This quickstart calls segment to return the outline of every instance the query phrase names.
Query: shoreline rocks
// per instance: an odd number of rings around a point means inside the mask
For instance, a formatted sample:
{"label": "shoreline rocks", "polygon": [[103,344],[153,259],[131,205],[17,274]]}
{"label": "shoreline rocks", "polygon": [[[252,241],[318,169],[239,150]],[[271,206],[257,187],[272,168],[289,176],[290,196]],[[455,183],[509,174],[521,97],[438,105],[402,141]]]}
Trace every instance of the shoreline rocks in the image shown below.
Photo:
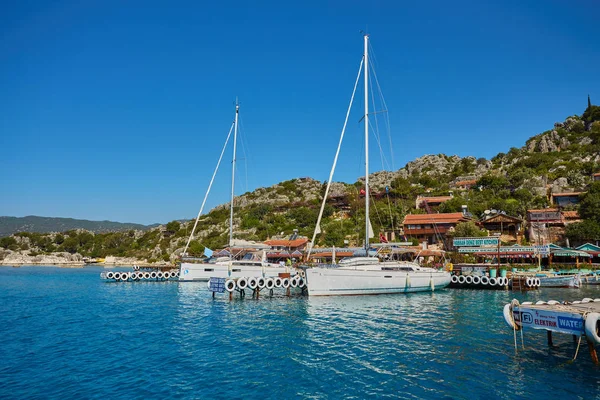
{"label": "shoreline rocks", "polygon": [[161,261],[153,263],[149,263],[145,260],[140,260],[135,258],[110,256],[106,257],[104,263],[88,263],[84,262],[83,258],[79,253],[73,254],[65,252],[60,252],[43,255],[29,255],[29,251],[15,251],[7,250],[2,253],[3,257],[0,261],[0,266],[23,266],[27,265],[36,266],[55,266],[68,267],[99,266],[110,268],[117,266],[130,266],[137,265],[146,267],[153,266],[159,267],[172,265],[164,261]]}

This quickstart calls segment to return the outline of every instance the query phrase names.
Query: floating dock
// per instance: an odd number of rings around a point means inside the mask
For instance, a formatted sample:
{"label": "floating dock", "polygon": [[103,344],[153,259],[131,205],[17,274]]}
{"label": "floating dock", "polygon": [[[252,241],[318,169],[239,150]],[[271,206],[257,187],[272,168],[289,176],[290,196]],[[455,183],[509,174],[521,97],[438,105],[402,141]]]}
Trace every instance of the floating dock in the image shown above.
{"label": "floating dock", "polygon": [[511,303],[504,305],[503,314],[505,321],[515,334],[515,349],[516,347],[516,332],[525,329],[547,330],[548,342],[549,346],[552,346],[552,332],[574,335],[574,338],[579,337],[580,344],[582,336],[586,338],[593,362],[599,364],[598,358],[595,347],[600,344],[600,299],[585,298],[581,301],[563,302],[552,300],[546,302],[540,301],[534,304],[530,302],[525,302],[521,304],[515,298]]}

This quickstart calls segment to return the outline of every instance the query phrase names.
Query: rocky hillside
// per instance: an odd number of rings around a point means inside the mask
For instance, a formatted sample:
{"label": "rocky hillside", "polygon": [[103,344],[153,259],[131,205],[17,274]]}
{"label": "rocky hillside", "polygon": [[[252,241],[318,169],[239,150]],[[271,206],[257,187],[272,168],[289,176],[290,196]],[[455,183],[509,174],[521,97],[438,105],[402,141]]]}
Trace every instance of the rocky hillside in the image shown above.
{"label": "rocky hillside", "polygon": [[[550,193],[587,190],[593,173],[600,171],[600,107],[589,105],[582,116],[571,116],[551,129],[532,137],[520,148],[513,148],[488,160],[484,158],[450,156],[442,154],[422,156],[398,170],[377,172],[370,176],[373,195],[371,219],[374,230],[397,229],[406,214],[424,212],[414,207],[417,195],[439,195],[454,192],[454,198],[440,206],[440,212],[458,212],[465,203],[476,218],[487,209],[501,210],[511,215],[524,217],[527,209],[548,206]],[[45,220],[61,220],[64,225],[55,224],[50,226],[13,224],[13,228],[24,232],[0,239],[0,260],[10,251],[36,255],[58,252],[94,257],[116,256],[171,263],[182,250],[192,229],[193,221],[183,222],[176,221],[150,229],[126,224],[85,226],[80,223],[75,226],[66,224],[75,220],[49,218]],[[310,178],[298,178],[243,194],[234,199],[236,238],[259,241],[288,234],[297,229],[300,235],[312,236],[325,184]],[[332,186],[321,226],[322,234],[317,237],[317,245],[357,245],[362,243],[364,211],[361,192],[365,185],[363,176],[352,184],[337,182]],[[229,204],[222,204],[200,218],[195,239],[191,242],[189,253],[200,255],[206,246],[212,249],[224,247],[228,240]],[[467,191],[459,183],[468,180],[477,183]],[[27,233],[33,231],[68,231],[61,234]],[[586,235],[596,235],[596,231],[588,229]]]}

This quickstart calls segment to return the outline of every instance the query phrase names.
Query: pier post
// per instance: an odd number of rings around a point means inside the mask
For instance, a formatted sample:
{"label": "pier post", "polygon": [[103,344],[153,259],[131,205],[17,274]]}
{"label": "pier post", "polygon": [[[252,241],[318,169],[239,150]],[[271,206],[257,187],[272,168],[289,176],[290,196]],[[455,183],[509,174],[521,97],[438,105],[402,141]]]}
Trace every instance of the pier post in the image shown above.
{"label": "pier post", "polygon": [[588,340],[588,345],[591,357],[595,365],[598,365],[599,363],[598,357],[594,343]]}
{"label": "pier post", "polygon": [[553,343],[552,332],[553,331],[547,330],[547,336],[548,346],[550,347],[554,347]]}
{"label": "pier post", "polygon": [[233,300],[233,292],[229,292],[229,299],[230,301]]}

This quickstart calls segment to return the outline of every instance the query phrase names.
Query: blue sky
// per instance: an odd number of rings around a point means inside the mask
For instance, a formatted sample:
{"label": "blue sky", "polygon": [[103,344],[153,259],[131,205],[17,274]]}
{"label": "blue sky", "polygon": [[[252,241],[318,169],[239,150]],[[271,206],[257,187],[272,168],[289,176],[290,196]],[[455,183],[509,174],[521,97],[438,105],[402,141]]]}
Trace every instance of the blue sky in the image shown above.
{"label": "blue sky", "polygon": [[[388,106],[396,170],[421,155],[442,153],[489,158],[512,147],[521,147],[528,138],[552,127],[554,122],[584,111],[589,93],[593,103],[600,104],[600,56],[597,27],[600,4],[592,0],[573,2],[547,0],[482,2],[478,1],[305,1],[301,2],[259,1],[252,2],[50,1],[18,1],[0,6],[0,142],[3,164],[0,216],[40,215],[144,223],[164,222],[196,215],[233,117],[235,97],[240,98],[243,144],[240,150],[237,194],[297,177],[327,179],[362,52],[361,30],[369,31],[376,63],[376,72]],[[354,182],[362,174],[361,93],[356,108],[352,114],[335,180]],[[231,156],[227,156],[207,204],[209,209],[228,200]],[[382,169],[377,148],[372,146],[372,170]]]}

